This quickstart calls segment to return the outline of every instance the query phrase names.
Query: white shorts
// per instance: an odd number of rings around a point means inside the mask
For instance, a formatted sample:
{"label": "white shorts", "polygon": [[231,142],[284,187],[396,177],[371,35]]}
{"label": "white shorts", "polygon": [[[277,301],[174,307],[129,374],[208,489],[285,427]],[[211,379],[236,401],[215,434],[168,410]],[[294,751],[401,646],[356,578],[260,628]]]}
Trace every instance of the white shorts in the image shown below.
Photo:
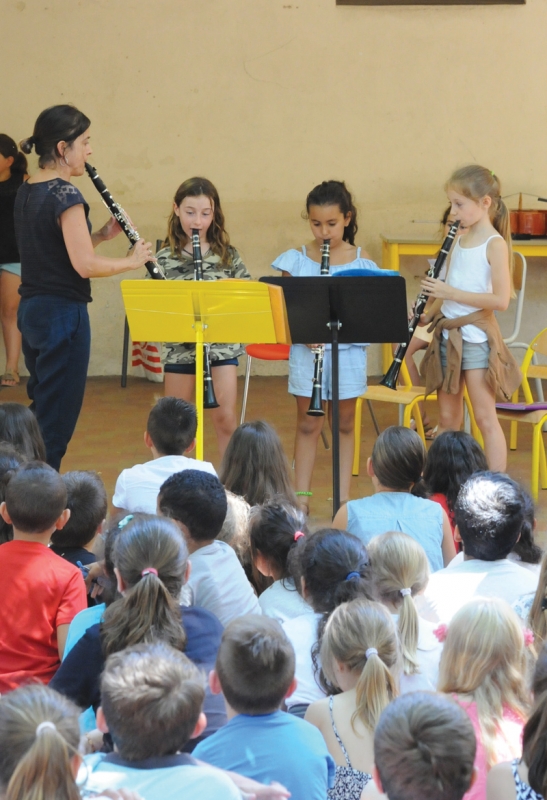
{"label": "white shorts", "polygon": [[[339,350],[339,399],[344,400],[358,397],[366,391],[367,385],[367,363],[366,348],[361,345],[351,345]],[[290,352],[289,363],[289,393],[297,396],[310,397],[312,393],[314,354],[306,345],[293,345]],[[322,380],[322,400],[332,400],[332,355],[330,349],[325,351]]]}

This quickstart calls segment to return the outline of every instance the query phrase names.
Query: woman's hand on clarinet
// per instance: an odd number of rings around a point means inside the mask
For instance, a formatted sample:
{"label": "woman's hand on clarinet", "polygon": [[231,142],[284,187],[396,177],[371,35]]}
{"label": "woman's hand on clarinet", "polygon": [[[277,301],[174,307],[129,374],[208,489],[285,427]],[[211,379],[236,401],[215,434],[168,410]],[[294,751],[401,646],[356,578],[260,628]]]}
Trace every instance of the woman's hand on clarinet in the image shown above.
{"label": "woman's hand on clarinet", "polygon": [[153,261],[154,259],[152,247],[152,243],[139,239],[134,246],[129,252],[128,256],[132,263],[131,264],[130,269],[137,269],[144,266],[149,261]]}
{"label": "woman's hand on clarinet", "polygon": [[423,293],[429,297],[446,300],[452,299],[452,287],[448,285],[443,281],[434,278],[426,277],[421,282],[421,289]]}

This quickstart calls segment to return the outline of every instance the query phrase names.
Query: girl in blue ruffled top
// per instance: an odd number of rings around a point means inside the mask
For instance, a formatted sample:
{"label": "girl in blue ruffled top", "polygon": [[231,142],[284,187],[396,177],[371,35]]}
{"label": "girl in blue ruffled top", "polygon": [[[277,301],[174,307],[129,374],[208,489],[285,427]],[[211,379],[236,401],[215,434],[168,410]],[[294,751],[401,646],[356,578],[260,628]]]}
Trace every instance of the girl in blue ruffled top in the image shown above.
{"label": "girl in blue ruffled top", "polygon": [[[343,182],[331,180],[322,182],[308,194],[306,202],[307,217],[314,238],[310,244],[302,246],[301,250],[291,249],[279,256],[271,265],[285,276],[304,277],[320,277],[321,247],[325,239],[330,240],[330,274],[334,275],[343,270],[364,268],[381,271],[361,248],[354,245],[357,231],[357,212],[351,195]],[[289,363],[289,392],[295,396],[297,405],[297,424],[295,446],[295,488],[303,507],[308,511],[313,469],[324,417],[307,415],[312,389],[314,356],[309,345],[296,344],[291,347]],[[340,344],[339,348],[340,448],[340,494],[342,502],[349,500],[354,441],[354,421],[356,398],[366,391],[366,344]],[[326,345],[322,381],[322,400],[328,402],[332,398],[330,345]]]}

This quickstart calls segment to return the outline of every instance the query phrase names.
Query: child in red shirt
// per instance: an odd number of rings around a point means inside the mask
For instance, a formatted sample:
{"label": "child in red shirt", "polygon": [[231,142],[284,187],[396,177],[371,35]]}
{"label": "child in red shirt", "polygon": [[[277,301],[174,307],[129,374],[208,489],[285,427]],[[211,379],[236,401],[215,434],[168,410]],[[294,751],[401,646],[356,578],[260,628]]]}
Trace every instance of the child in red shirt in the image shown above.
{"label": "child in red shirt", "polygon": [[55,554],[47,547],[53,531],[60,529],[68,522],[70,512],[66,507],[66,489],[60,474],[42,462],[29,462],[13,475],[6,488],[5,501],[0,504],[0,513],[5,522],[13,525],[13,541],[0,545],[0,607],[2,611],[2,621],[0,627],[0,693],[8,692],[20,685],[38,680],[48,684],[60,664],[70,622],[77,613],[87,607],[86,588],[79,569]]}

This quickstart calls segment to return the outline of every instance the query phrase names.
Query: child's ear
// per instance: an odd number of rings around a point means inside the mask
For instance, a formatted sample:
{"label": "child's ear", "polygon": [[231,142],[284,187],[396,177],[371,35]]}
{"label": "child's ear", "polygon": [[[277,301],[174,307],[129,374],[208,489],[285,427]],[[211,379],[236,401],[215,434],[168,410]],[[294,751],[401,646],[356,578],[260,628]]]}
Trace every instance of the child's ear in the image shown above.
{"label": "child's ear", "polygon": [[11,525],[12,521],[7,511],[7,507],[5,502],[0,503],[0,514],[2,518],[6,523],[6,524]]}
{"label": "child's ear", "polygon": [[124,593],[127,587],[117,567],[114,567],[114,571],[117,583],[117,588],[119,593],[122,594]]}
{"label": "child's ear", "polygon": [[144,442],[147,448],[151,449],[154,446],[152,440],[148,431],[144,431]]}
{"label": "child's ear", "polygon": [[99,706],[96,713],[96,719],[97,727],[99,731],[104,734],[109,732],[109,730],[103,710],[101,705]]}
{"label": "child's ear", "polygon": [[285,699],[291,696],[295,691],[297,687],[298,683],[296,677],[293,677],[293,679],[285,695]]}
{"label": "child's ear", "polygon": [[72,775],[75,780],[78,775],[79,770],[83,760],[82,756],[78,752],[70,757],[70,766]]}
{"label": "child's ear", "polygon": [[209,672],[208,681],[209,679],[209,686],[211,691],[213,695],[218,695],[222,694],[222,689],[219,677],[217,671],[214,669]]}
{"label": "child's ear", "polygon": [[71,514],[71,510],[67,508],[61,513],[55,524],[55,528],[60,531],[66,525],[70,518]]}
{"label": "child's ear", "polygon": [[463,541],[461,537],[458,526],[456,525],[454,529],[454,541],[463,544]]}
{"label": "child's ear", "polygon": [[183,579],[183,585],[187,584],[191,574],[192,569],[192,565],[190,560],[188,560],[185,570],[184,576]]}
{"label": "child's ear", "polygon": [[193,732],[190,737],[190,739],[198,738],[203,732],[207,726],[207,719],[204,713],[201,712]]}
{"label": "child's ear", "polygon": [[185,449],[184,453],[190,453],[195,449],[196,445],[196,439],[194,438],[191,444]]}
{"label": "child's ear", "polygon": [[372,774],[374,782],[380,793],[384,794],[384,791],[379,773],[377,768],[375,764],[372,770]]}
{"label": "child's ear", "polygon": [[375,477],[375,473],[373,468],[371,456],[367,460],[366,467],[367,475],[372,478]]}

